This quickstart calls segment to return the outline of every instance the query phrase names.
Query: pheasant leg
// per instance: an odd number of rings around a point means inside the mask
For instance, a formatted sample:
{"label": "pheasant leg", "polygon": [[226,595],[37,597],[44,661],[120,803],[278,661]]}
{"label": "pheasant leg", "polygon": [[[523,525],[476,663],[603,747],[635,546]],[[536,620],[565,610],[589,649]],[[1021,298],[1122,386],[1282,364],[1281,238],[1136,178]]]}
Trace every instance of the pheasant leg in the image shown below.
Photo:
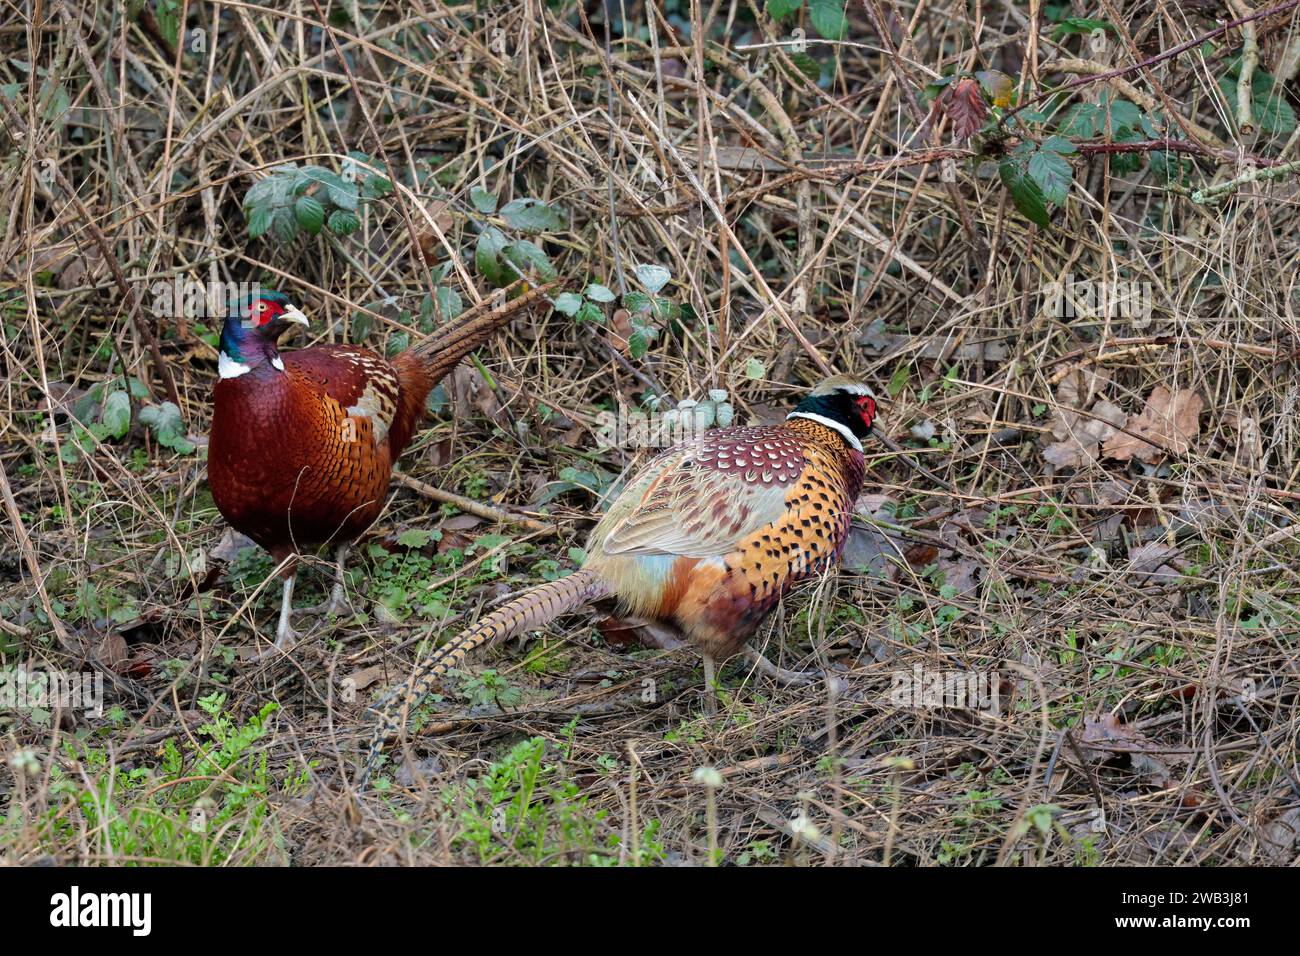
{"label": "pheasant leg", "polygon": [[335,579],[328,598],[325,602],[306,609],[307,613],[330,615],[340,618],[350,616],[355,613],[355,609],[348,598],[346,588],[346,562],[351,546],[345,543],[337,548],[335,554]]}
{"label": "pheasant leg", "polygon": [[282,605],[273,648],[282,650],[293,643],[297,636],[291,626],[292,599],[296,574],[290,574],[285,577],[282,596]]}
{"label": "pheasant leg", "polygon": [[716,669],[714,659],[706,653],[703,657],[705,683],[704,712],[709,716],[716,714],[718,705],[716,683]]}

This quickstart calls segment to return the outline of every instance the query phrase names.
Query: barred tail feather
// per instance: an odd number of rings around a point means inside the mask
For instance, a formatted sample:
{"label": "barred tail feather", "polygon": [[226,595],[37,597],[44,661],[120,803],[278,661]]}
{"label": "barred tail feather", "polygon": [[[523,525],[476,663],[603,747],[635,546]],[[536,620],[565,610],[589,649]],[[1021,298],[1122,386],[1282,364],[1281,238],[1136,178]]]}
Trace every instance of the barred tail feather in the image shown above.
{"label": "barred tail feather", "polygon": [[[553,282],[532,288],[499,306],[493,307],[494,299],[489,299],[462,314],[455,322],[437,330],[427,338],[414,346],[411,351],[422,359],[433,382],[437,382],[454,368],[461,358],[488,339],[491,334],[517,314],[543,299],[557,284]],[[507,294],[518,287],[520,282],[505,289]]]}
{"label": "barred tail feather", "polygon": [[406,725],[409,713],[449,671],[459,666],[470,653],[545,624],[566,612],[610,595],[610,586],[592,570],[582,569],[567,577],[532,588],[513,601],[481,619],[478,624],[436,651],[420,664],[408,680],[394,688],[374,706],[379,718],[367,748],[364,768],[358,780],[358,791],[364,788],[387,739],[398,735]]}

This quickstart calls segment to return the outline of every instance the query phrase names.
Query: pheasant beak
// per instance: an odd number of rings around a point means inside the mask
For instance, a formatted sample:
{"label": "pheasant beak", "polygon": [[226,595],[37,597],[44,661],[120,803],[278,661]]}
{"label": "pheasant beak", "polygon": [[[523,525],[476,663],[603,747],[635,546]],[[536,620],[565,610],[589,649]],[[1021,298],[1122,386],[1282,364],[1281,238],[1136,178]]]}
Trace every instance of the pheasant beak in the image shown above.
{"label": "pheasant beak", "polygon": [[308,326],[308,320],[305,314],[295,306],[289,305],[281,314],[279,317],[282,321]]}

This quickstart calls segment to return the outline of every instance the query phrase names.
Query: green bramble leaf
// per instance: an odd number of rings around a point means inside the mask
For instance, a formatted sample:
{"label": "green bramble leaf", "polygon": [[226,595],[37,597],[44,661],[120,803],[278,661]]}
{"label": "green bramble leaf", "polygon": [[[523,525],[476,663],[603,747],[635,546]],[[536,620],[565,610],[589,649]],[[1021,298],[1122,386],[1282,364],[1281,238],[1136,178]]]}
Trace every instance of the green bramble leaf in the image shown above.
{"label": "green bramble leaf", "polygon": [[[516,240],[508,245],[503,252],[504,258],[518,270],[519,275],[526,276],[533,272],[545,282],[557,278],[558,272],[542,248],[530,240]],[[512,273],[511,282],[515,278]]]}
{"label": "green bramble leaf", "polygon": [[647,353],[651,340],[650,330],[642,327],[634,329],[629,336],[628,340],[629,354],[634,359],[639,359]]}
{"label": "green bramble leaf", "polygon": [[634,270],[638,280],[651,295],[658,294],[671,279],[671,273],[667,268],[654,264],[638,264]]}
{"label": "green bramble leaf", "polygon": [[434,536],[435,532],[431,530],[419,529],[409,529],[396,536],[397,545],[411,549],[420,549],[426,546]]}
{"label": "green bramble leaf", "polygon": [[1048,228],[1050,221],[1045,199],[1041,190],[1015,159],[1006,159],[999,166],[999,174],[1003,183],[1009,191],[1015,206],[1027,219],[1043,228]]}
{"label": "green bramble leaf", "polygon": [[349,235],[358,230],[361,224],[356,212],[340,209],[331,213],[328,218],[328,227],[331,232],[337,235],[344,236]]}
{"label": "green bramble leaf", "polygon": [[457,290],[447,287],[438,287],[436,291],[438,309],[445,320],[453,319],[459,316],[463,310],[463,299]]}
{"label": "green bramble leaf", "polygon": [[778,22],[795,13],[802,8],[804,0],[767,0],[765,7],[767,14]]}
{"label": "green bramble leaf", "polygon": [[746,361],[744,368],[744,373],[746,378],[752,380],[761,380],[766,376],[767,372],[766,364],[756,358],[751,358]]}
{"label": "green bramble leaf", "polygon": [[527,233],[552,232],[562,230],[565,226],[564,218],[556,208],[536,199],[519,199],[506,204],[500,211],[501,215],[511,227]]}
{"label": "green bramble leaf", "polygon": [[1058,130],[1061,135],[1074,137],[1082,139],[1091,139],[1102,129],[1101,113],[1097,105],[1092,103],[1076,103],[1064,115],[1058,125]]}
{"label": "green bramble leaf", "polygon": [[820,35],[826,39],[837,40],[843,39],[847,29],[847,21],[845,15],[845,0],[809,0],[810,18],[813,26]]}
{"label": "green bramble leaf", "polygon": [[276,209],[273,215],[271,232],[277,240],[283,243],[293,242],[299,232],[295,214],[291,209],[281,206]]}
{"label": "green bramble leaf", "polygon": [[605,316],[602,310],[597,306],[590,302],[585,302],[576,314],[574,319],[578,322],[584,322],[603,323],[605,320]]}
{"label": "green bramble leaf", "polygon": [[504,233],[494,227],[487,227],[478,237],[475,252],[475,263],[477,271],[491,284],[498,287],[508,286],[513,278],[500,260],[506,244]]}
{"label": "green bramble leaf", "polygon": [[585,291],[585,296],[592,301],[600,303],[609,303],[615,301],[616,296],[610,289],[601,284],[595,283],[590,283]]}
{"label": "green bramble leaf", "polygon": [[554,306],[555,310],[571,317],[576,315],[583,305],[584,301],[582,296],[578,294],[570,292],[565,292],[555,297]]}
{"label": "green bramble leaf", "polygon": [[294,207],[294,214],[299,226],[310,234],[314,235],[319,233],[325,221],[325,207],[313,197],[308,195],[302,195],[296,201]]}
{"label": "green bramble leaf", "polygon": [[1046,149],[1040,149],[1031,156],[1028,162],[1028,174],[1037,185],[1046,199],[1059,206],[1065,204],[1073,174],[1073,170],[1069,163],[1060,153]]}
{"label": "green bramble leaf", "polygon": [[480,187],[473,187],[470,193],[471,201],[475,208],[480,212],[490,215],[496,212],[498,204],[498,197],[494,194]]}
{"label": "green bramble leaf", "polygon": [[1110,21],[1083,17],[1068,17],[1057,24],[1050,35],[1052,40],[1058,40],[1067,35],[1090,35],[1099,29],[1118,34],[1116,27]]}
{"label": "green bramble leaf", "polygon": [[266,233],[272,224],[273,212],[269,206],[261,205],[250,208],[246,205],[245,209],[248,225],[248,234],[250,239],[257,239]]}
{"label": "green bramble leaf", "polygon": [[808,79],[815,83],[820,80],[822,71],[822,64],[806,53],[792,53],[789,58],[798,71]]}
{"label": "green bramble leaf", "polygon": [[652,297],[644,293],[632,291],[623,296],[623,306],[629,310],[632,314],[642,314],[650,312],[653,307]]}

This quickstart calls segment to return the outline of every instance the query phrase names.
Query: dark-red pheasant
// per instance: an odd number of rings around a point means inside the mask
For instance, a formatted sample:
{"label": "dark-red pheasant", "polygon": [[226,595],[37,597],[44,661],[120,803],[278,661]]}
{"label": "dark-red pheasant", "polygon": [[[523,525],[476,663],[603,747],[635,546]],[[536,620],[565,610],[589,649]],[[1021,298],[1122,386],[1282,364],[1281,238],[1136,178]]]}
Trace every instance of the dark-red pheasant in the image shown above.
{"label": "dark-red pheasant", "polygon": [[877,403],[868,386],[849,376],[834,376],[818,384],[779,425],[714,429],[664,452],[631,479],[591,534],[583,567],[564,579],[538,586],[485,618],[420,664],[410,679],[378,703],[379,724],[371,741],[361,779],[363,785],[386,739],[402,731],[409,710],[470,652],[538,626],[585,603],[612,596],[630,613],[681,634],[703,652],[711,692],[714,663],[742,651],[760,623],[793,584],[826,570],[841,554],[865,473],[861,440],[871,431]]}
{"label": "dark-red pheasant", "polygon": [[342,570],[348,546],[377,518],[385,502],[393,464],[412,439],[430,391],[464,355],[485,341],[493,331],[544,295],[544,287],[525,292],[503,307],[475,309],[410,350],[388,359],[358,346],[326,344],[280,353],[277,340],[294,324],[307,325],[306,316],[282,293],[267,290],[247,299],[223,326],[209,450],[209,482],[217,507],[231,525],[270,552],[282,569],[284,583],[275,646],[281,649],[294,638],[290,620],[297,554],[326,544],[337,547],[338,577],[326,606],[336,611],[346,603]]}

